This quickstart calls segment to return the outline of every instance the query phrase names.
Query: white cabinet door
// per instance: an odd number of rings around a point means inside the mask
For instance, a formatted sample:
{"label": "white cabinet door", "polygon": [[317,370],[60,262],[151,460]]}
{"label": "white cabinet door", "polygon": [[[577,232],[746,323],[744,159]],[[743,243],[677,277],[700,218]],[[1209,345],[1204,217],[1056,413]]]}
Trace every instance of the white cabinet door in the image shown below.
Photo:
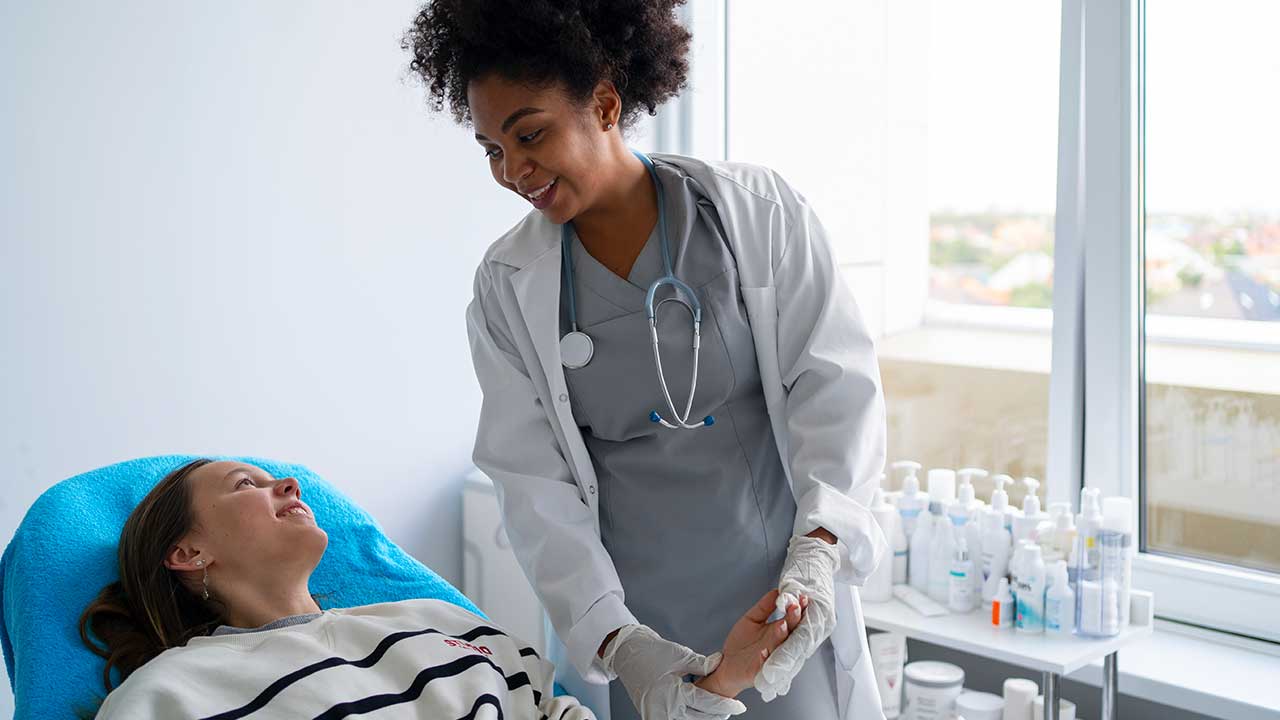
{"label": "white cabinet door", "polygon": [[463,573],[463,592],[490,618],[508,632],[531,646],[545,657],[546,645],[543,630],[543,610],[514,555],[502,524],[500,511],[492,481],[478,469],[474,469],[465,481],[463,497],[464,512]]}

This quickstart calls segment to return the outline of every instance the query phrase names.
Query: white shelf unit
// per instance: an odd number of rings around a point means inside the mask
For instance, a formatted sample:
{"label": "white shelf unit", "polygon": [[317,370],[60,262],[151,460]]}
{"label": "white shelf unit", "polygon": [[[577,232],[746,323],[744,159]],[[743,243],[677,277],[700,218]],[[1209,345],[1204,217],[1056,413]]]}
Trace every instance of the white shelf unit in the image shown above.
{"label": "white shelf unit", "polygon": [[989,624],[989,611],[926,617],[896,598],[883,603],[862,602],[865,626],[883,631],[898,633],[914,639],[1038,671],[1043,674],[1042,691],[1045,695],[1045,720],[1057,720],[1060,678],[1101,659],[1104,665],[1102,689],[1103,720],[1114,720],[1117,685],[1116,655],[1121,648],[1134,640],[1152,634],[1152,625],[1129,625],[1114,637],[1097,639],[1075,636],[1035,635],[1020,633],[1012,629],[996,629]]}

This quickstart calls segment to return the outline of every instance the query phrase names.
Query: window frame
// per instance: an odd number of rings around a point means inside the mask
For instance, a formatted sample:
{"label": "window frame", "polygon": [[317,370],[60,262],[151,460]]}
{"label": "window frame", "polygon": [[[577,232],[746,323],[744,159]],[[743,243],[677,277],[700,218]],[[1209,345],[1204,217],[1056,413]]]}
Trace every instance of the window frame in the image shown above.
{"label": "window frame", "polygon": [[[1142,178],[1145,69],[1144,0],[1064,0],[1064,26],[1079,27],[1082,36],[1071,40],[1082,50],[1079,62],[1069,65],[1064,51],[1063,75],[1080,75],[1081,102],[1073,108],[1079,118],[1083,147],[1078,166],[1082,191],[1082,234],[1072,238],[1083,250],[1083,293],[1080,316],[1058,324],[1080,329],[1082,341],[1063,364],[1063,370],[1084,369],[1083,407],[1072,414],[1084,429],[1082,481],[1110,495],[1132,497],[1139,544],[1133,567],[1133,586],[1155,592],[1157,617],[1272,641],[1280,641],[1280,626],[1273,611],[1280,601],[1280,576],[1237,566],[1149,551],[1146,546],[1145,499],[1145,344],[1165,334],[1147,336],[1142,258],[1145,224]],[[1068,22],[1067,12],[1080,13],[1076,23]],[[1072,311],[1065,298],[1060,319]],[[1275,349],[1266,342],[1247,346]],[[1060,166],[1060,185],[1067,181]],[[1201,344],[1228,345],[1210,340]]]}

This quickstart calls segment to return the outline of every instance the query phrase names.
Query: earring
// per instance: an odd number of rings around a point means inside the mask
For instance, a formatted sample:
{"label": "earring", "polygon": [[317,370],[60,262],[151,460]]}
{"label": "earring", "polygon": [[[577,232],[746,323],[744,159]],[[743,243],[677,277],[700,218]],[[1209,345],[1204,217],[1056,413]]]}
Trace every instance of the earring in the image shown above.
{"label": "earring", "polygon": [[611,130],[614,125],[614,124],[610,122],[605,125],[605,129],[606,131]]}
{"label": "earring", "polygon": [[[202,599],[207,601],[209,599],[208,580],[208,571],[205,567],[202,579],[203,590],[202,595]],[[204,567],[204,562],[202,559],[197,561],[197,567]]]}

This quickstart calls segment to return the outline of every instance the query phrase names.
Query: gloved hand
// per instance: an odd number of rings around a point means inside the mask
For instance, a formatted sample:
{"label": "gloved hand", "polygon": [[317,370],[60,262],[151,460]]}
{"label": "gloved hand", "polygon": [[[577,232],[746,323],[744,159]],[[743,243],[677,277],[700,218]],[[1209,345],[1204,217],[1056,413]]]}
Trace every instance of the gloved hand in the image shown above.
{"label": "gloved hand", "polygon": [[796,603],[801,594],[810,599],[799,624],[779,647],[775,649],[755,677],[754,685],[765,702],[769,702],[779,695],[785,695],[804,663],[831,634],[836,625],[834,576],[840,564],[840,557],[836,546],[822,539],[803,536],[792,536],[779,582],[778,607],[784,611],[788,604]]}
{"label": "gloved hand", "polygon": [[598,720],[593,712],[570,696],[557,696],[550,698],[543,698],[543,702],[539,706],[539,712],[549,720]]}
{"label": "gloved hand", "polygon": [[682,678],[686,674],[705,676],[714,671],[723,656],[718,652],[710,656],[704,656],[682,645],[665,640],[649,627],[642,625],[628,625],[621,628],[602,656],[603,664],[619,677],[643,720],[723,720],[746,711],[745,705],[735,699],[727,698],[697,687]]}

